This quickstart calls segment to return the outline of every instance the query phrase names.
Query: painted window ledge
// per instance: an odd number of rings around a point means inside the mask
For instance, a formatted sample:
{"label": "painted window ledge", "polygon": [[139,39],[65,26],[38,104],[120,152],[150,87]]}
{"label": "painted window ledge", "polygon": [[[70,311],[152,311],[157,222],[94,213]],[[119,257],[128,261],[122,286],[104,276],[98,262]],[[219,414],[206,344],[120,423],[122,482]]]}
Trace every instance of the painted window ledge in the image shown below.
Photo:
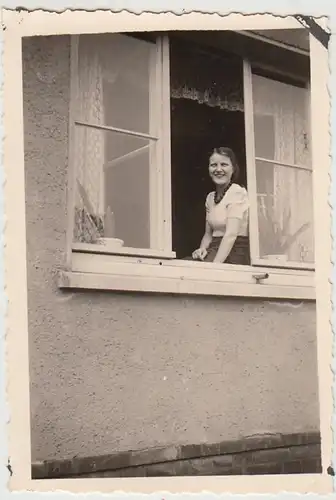
{"label": "painted window ledge", "polygon": [[301,300],[315,300],[315,279],[314,272],[310,271],[227,265],[216,265],[212,263],[206,263],[141,259],[118,258],[105,255],[98,255],[79,253],[73,253],[73,257],[71,270],[59,270],[58,284],[61,289],[79,289],[166,293],[175,294],[256,297]]}

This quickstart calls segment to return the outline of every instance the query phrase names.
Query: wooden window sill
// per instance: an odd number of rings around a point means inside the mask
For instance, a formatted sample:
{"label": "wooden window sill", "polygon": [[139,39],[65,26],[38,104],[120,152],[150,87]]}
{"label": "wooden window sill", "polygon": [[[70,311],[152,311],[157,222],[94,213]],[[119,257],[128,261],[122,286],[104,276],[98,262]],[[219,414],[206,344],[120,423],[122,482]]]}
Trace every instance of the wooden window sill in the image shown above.
{"label": "wooden window sill", "polygon": [[[275,299],[306,300],[315,300],[315,272],[286,269],[274,269],[258,267],[244,266],[224,265],[176,260],[142,259],[134,257],[81,253],[74,252],[72,256],[72,270],[60,270],[59,275],[59,287],[63,289],[118,290],[122,291],[220,296],[257,297]],[[268,278],[263,279],[266,274]]]}

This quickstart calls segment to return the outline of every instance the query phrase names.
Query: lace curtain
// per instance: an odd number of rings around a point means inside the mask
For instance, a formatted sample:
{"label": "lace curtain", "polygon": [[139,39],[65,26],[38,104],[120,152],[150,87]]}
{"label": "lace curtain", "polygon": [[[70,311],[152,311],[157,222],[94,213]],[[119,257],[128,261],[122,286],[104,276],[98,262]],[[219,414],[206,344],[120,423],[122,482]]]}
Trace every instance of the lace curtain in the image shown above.
{"label": "lace curtain", "polygon": [[[152,45],[125,35],[98,34],[100,35],[80,35],[78,50],[78,82],[76,90],[76,105],[75,120],[94,125],[101,125],[149,133],[149,62],[152,55]],[[127,183],[127,178],[121,173],[132,169],[131,160],[137,161],[137,173],[145,170],[148,175],[148,165],[143,165],[148,155],[139,160],[139,152],[144,153],[146,141],[126,135],[76,124],[75,131],[76,184],[76,202],[74,240],[79,242],[94,243],[101,237],[112,237],[114,232],[115,215],[124,218],[120,205],[119,195],[121,178],[124,187]],[[135,193],[130,202],[140,201]],[[118,220],[120,226],[126,227],[123,221]]]}
{"label": "lace curtain", "polygon": [[[76,125],[75,130],[76,183],[76,207],[75,240],[79,241],[92,242],[96,237],[101,236],[103,229],[104,201],[104,172],[105,150],[105,139],[104,132],[93,128]],[[92,124],[104,124],[103,81],[103,74],[98,52],[89,36],[81,36],[79,40],[78,57],[78,83],[76,103],[76,120]]]}
{"label": "lace curtain", "polygon": [[210,52],[203,52],[196,48],[186,48],[184,44],[173,42],[171,48],[171,97],[175,99],[189,99],[209,106],[232,111],[244,111],[242,62],[233,57],[217,56]]}
{"label": "lace curtain", "polygon": [[[265,243],[260,246],[261,253],[286,254],[288,260],[298,262],[314,262],[313,211],[311,157],[309,143],[308,90],[278,82],[265,78],[253,75],[253,96],[255,124],[259,123],[256,117],[265,116],[271,119],[273,123],[274,139],[273,151],[269,151],[269,155],[266,159],[291,165],[296,165],[296,167],[287,166],[257,161],[257,183],[259,210],[259,233],[262,241],[263,232],[267,237]],[[256,151],[263,150],[263,142],[266,136],[266,131],[255,126]],[[258,169],[262,168],[264,176],[272,182],[264,183],[261,178],[258,183]]]}

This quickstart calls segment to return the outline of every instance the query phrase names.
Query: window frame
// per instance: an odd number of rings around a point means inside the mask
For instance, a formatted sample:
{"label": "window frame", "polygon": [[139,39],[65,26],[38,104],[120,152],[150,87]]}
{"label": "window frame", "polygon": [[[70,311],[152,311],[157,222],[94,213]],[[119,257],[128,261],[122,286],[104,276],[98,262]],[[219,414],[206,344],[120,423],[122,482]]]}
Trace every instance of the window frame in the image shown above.
{"label": "window frame", "polygon": [[[77,75],[78,45],[79,35],[71,35],[70,80],[69,137],[69,170],[67,252],[66,267],[59,272],[58,284],[60,288],[74,288],[192,294],[209,295],[223,295],[308,300],[315,300],[315,271],[306,266],[288,267],[270,262],[265,265],[265,260],[260,260],[249,266],[244,266],[186,261],[178,259],[172,249],[170,132],[169,35],[157,36],[156,69],[158,80],[158,93],[156,98],[160,100],[160,109],[157,133],[160,145],[158,150],[161,160],[155,185],[150,186],[151,192],[155,191],[156,197],[155,206],[157,210],[155,223],[158,233],[158,249],[141,249],[125,247],[113,253],[107,251],[102,245],[73,242],[75,186],[74,149],[73,145],[74,125],[74,107],[73,98]],[[249,189],[253,193],[256,189],[254,148],[253,115],[251,95],[251,61],[243,60],[245,116],[246,164]],[[256,238],[250,238],[251,254],[257,255]],[[250,220],[255,220],[257,207],[256,203],[252,203],[250,209]]]}
{"label": "window frame", "polygon": [[[119,252],[126,255],[144,255],[161,258],[176,258],[176,253],[172,250],[171,211],[170,145],[170,105],[169,60],[169,42],[167,36],[156,37],[156,41],[139,39],[140,42],[150,43],[154,49],[151,54],[150,65],[149,86],[155,80],[154,93],[150,92],[150,114],[153,113],[150,123],[151,129],[147,135],[130,130],[126,131],[113,126],[93,124],[77,119],[77,113],[75,104],[77,96],[78,80],[78,59],[79,35],[71,35],[71,52],[70,63],[71,69],[69,127],[69,163],[73,172],[71,179],[73,190],[69,208],[69,215],[74,214],[75,204],[76,176],[74,142],[76,127],[81,126],[107,132],[119,131],[127,135],[136,135],[155,142],[155,149],[150,146],[150,171],[149,178],[150,186],[149,190],[150,194],[150,238],[151,248],[136,248],[124,246]],[[93,253],[100,252],[100,245],[88,243],[73,242],[72,237],[74,226],[69,224],[69,236],[71,243],[71,251],[85,251],[89,250]],[[114,256],[114,251],[109,253]],[[103,190],[100,196],[104,196]]]}
{"label": "window frame", "polygon": [[[277,267],[295,270],[296,269],[315,270],[315,263],[290,261],[282,261],[280,264],[273,260],[267,260],[260,257],[259,224],[258,218],[257,183],[256,165],[258,161],[266,162],[275,165],[301,169],[311,172],[311,184],[313,189],[313,166],[309,167],[305,165],[294,164],[290,164],[280,161],[274,161],[269,159],[256,156],[255,151],[254,118],[252,78],[254,73],[251,64],[246,60],[244,60],[244,96],[245,118],[245,126],[246,132],[245,136],[246,144],[246,166],[247,172],[248,194],[250,202],[249,213],[249,234],[251,261],[252,267]],[[308,97],[306,98],[307,116],[310,116],[310,110],[309,85],[304,86],[308,92]],[[307,125],[308,142],[311,143],[310,130],[310,119]],[[272,79],[277,82],[275,74]]]}

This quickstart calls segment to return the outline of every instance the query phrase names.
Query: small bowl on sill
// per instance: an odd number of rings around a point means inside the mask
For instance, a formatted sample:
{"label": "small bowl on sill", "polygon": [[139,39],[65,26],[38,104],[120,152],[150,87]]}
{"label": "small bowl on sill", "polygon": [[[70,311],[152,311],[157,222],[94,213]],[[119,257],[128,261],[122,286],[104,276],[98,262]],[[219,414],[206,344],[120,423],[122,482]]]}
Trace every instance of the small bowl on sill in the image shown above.
{"label": "small bowl on sill", "polygon": [[111,251],[111,252],[120,250],[123,246],[124,245],[124,241],[120,239],[116,238],[99,238],[98,243],[103,246],[106,250]]}

